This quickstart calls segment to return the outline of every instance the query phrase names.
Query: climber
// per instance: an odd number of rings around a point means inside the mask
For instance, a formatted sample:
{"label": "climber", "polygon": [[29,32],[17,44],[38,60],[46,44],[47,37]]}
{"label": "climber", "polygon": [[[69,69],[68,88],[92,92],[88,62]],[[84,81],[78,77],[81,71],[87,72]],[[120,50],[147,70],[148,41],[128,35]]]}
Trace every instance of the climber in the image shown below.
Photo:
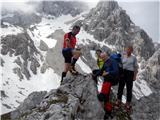
{"label": "climber", "polygon": [[[100,56],[102,52],[102,50],[101,49],[97,49],[96,51],[97,63],[98,69],[93,70],[92,72],[93,74],[94,75],[98,73],[103,66],[104,62],[101,58]],[[93,81],[94,79],[97,85],[98,80],[97,82],[97,77],[95,77],[93,76]]]}
{"label": "climber", "polygon": [[126,102],[125,107],[128,112],[130,112],[132,108],[131,104],[132,94],[133,81],[136,80],[136,76],[138,72],[138,66],[136,57],[132,55],[133,49],[133,47],[132,46],[128,46],[126,49],[125,54],[124,54],[122,59],[123,69],[123,75],[120,79],[118,89],[117,99],[115,103],[117,107],[118,106],[119,107],[121,103],[123,91],[125,85],[126,83],[127,94],[127,98]]}
{"label": "climber", "polygon": [[80,31],[80,27],[76,25],[74,27],[73,25],[72,31],[68,33],[67,32],[64,36],[64,40],[62,52],[65,62],[64,67],[64,71],[62,73],[62,77],[61,82],[62,82],[64,77],[66,77],[67,72],[69,71],[72,73],[70,74],[77,75],[78,73],[78,71],[76,71],[75,66],[76,61],[77,61],[81,54],[81,53],[80,49],[81,50],[78,46],[78,48],[75,48],[76,44],[76,36],[79,32]]}
{"label": "climber", "polygon": [[100,94],[98,94],[98,99],[103,102],[104,102],[104,107],[106,114],[105,113],[105,118],[108,118],[106,117],[111,116],[112,105],[109,101],[110,89],[111,89],[112,81],[115,81],[113,80],[117,79],[117,77],[119,73],[118,74],[119,70],[118,72],[118,66],[117,62],[113,59],[112,60],[109,56],[109,53],[105,52],[103,52],[102,54],[101,52],[101,57],[104,62],[104,64],[100,71],[95,75],[95,77],[100,75],[104,77],[104,82],[103,80],[102,88]]}
{"label": "climber", "polygon": [[102,52],[102,50],[98,49],[96,51],[97,61],[97,65],[100,70],[103,66],[104,62],[101,58],[100,56]]}

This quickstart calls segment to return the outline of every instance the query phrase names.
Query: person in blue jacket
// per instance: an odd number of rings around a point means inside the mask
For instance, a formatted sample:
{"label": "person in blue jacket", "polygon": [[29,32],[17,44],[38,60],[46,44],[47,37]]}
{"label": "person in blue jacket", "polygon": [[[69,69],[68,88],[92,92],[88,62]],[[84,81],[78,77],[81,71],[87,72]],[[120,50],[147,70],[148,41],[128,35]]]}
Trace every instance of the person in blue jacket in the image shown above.
{"label": "person in blue jacket", "polygon": [[110,90],[112,85],[112,82],[115,81],[115,78],[116,80],[119,73],[118,65],[116,61],[110,57],[108,53],[104,52],[105,53],[101,53],[101,57],[104,62],[104,64],[102,68],[95,76],[103,76],[104,78],[103,85],[102,83],[102,88],[100,94],[98,94],[98,99],[103,102],[104,102],[104,107],[106,114],[105,113],[105,118],[111,115],[112,105],[109,101]]}

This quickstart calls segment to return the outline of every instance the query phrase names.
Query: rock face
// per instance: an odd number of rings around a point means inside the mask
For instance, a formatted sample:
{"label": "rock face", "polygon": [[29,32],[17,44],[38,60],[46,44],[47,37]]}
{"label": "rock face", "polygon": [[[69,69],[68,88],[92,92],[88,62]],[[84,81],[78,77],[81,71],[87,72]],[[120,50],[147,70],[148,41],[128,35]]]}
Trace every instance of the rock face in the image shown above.
{"label": "rock face", "polygon": [[[34,10],[32,12],[28,12],[26,13],[22,11],[18,10],[10,12],[2,8],[2,19],[1,23],[2,27],[6,27],[3,24],[3,22],[6,22],[16,26],[19,26],[24,28],[28,28],[30,25],[35,24],[41,22],[42,17],[47,15],[51,15],[52,17],[50,18],[58,17],[62,15],[65,15],[70,14],[71,16],[75,16],[79,14],[85,10],[88,9],[88,6],[84,4],[86,3],[81,2],[71,1],[43,1],[39,2],[30,2],[25,4],[28,4],[36,6]],[[7,14],[11,14],[11,16],[7,16]]]}
{"label": "rock face", "polygon": [[42,120],[40,119],[46,120],[46,119],[50,120],[54,120],[63,119],[63,120],[86,119],[99,120],[103,119],[104,113],[103,107],[97,98],[97,88],[95,83],[90,75],[86,76],[82,75],[77,75],[79,76],[73,76],[65,79],[60,87],[56,90],[52,90],[48,93],[44,92],[35,92],[29,95],[19,107],[14,111],[10,113],[10,118],[14,120],[16,119],[23,120]]}
{"label": "rock face", "polygon": [[[143,61],[141,64],[142,70],[139,74],[139,79],[136,81],[141,82],[143,80],[145,80],[149,87],[152,91],[152,92],[149,96],[145,97],[143,97],[139,100],[133,99],[133,114],[132,116],[133,120],[148,120],[152,119],[154,120],[158,120],[160,116],[159,115],[159,110],[160,106],[159,102],[160,90],[159,91],[160,86],[159,81],[160,83],[160,49],[158,49],[148,61],[143,63]],[[144,92],[147,92],[147,90],[145,91],[144,89]],[[140,85],[139,87],[141,87]]]}
{"label": "rock face", "polygon": [[39,9],[38,7],[37,10],[38,12],[48,14],[53,16],[58,17],[62,15],[66,15],[69,14],[73,16],[75,16],[79,14],[88,8],[86,4],[85,6],[85,3],[81,2],[71,1],[44,1],[39,5]]}
{"label": "rock face", "polygon": [[158,90],[157,93],[154,93],[146,97],[141,98],[139,101],[135,101],[134,104],[133,109],[134,107],[133,112],[132,119],[135,120],[159,120],[160,116],[159,114],[159,110],[160,106],[159,101],[160,92]]}
{"label": "rock face", "polygon": [[6,22],[16,26],[20,26],[21,27],[26,28],[32,24],[38,23],[41,22],[41,17],[37,15],[34,13],[27,13],[27,14],[21,11],[17,12],[17,10],[12,17],[8,17],[2,18],[2,19],[1,25],[3,26],[3,22]]}
{"label": "rock face", "polygon": [[140,73],[141,79],[146,80],[150,87],[151,87],[152,91],[157,92],[159,91],[160,83],[159,85],[160,79],[160,49],[158,49],[148,61],[143,71]]}
{"label": "rock face", "polygon": [[110,45],[115,45],[116,49],[116,50],[121,51],[128,45],[132,44],[134,48],[135,54],[142,57],[146,60],[153,55],[154,51],[155,51],[154,46],[154,45],[151,38],[147,35],[145,31],[134,25],[130,18],[126,13],[126,11],[119,7],[118,3],[114,1],[100,1],[95,8],[92,9],[89,13],[84,20],[78,21],[77,23],[79,22],[88,33],[93,34],[93,35],[96,39],[105,43],[107,43]]}
{"label": "rock face", "polygon": [[[31,75],[30,74],[30,70],[33,72],[33,74],[37,74],[37,68],[41,66],[40,65],[39,61],[37,57],[38,55],[41,59],[41,55],[40,53],[35,46],[33,41],[26,32],[21,34],[15,35],[9,35],[1,39],[1,43],[2,47],[1,52],[2,55],[7,55],[8,53],[10,57],[15,56],[21,56],[17,58],[14,62],[20,67],[18,67],[13,70],[15,74],[17,74],[18,75],[20,79],[21,79],[25,78],[22,76],[24,76],[28,79],[29,79]],[[28,69],[28,64],[30,64],[30,69]]]}

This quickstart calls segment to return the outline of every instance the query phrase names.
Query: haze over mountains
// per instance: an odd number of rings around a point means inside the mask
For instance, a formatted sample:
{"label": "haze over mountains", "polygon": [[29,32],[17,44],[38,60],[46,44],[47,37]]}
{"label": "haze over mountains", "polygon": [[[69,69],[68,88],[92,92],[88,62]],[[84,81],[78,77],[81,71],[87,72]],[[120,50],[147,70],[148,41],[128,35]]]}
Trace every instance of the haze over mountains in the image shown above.
{"label": "haze over mountains", "polygon": [[[1,24],[1,64],[2,84],[1,91],[2,113],[5,113],[16,109],[31,92],[36,91],[49,91],[55,95],[54,89],[58,88],[60,84],[60,77],[63,67],[63,58],[61,54],[61,51],[64,33],[69,31],[71,27],[75,24],[81,25],[81,32],[77,35],[78,43],[82,48],[82,56],[78,61],[76,67],[83,73],[88,74],[96,67],[96,63],[94,53],[97,48],[101,48],[104,50],[122,52],[125,47],[129,44],[134,45],[134,54],[137,56],[140,67],[138,77],[134,84],[133,92],[134,96],[133,99],[134,109],[132,118],[136,120],[140,118],[157,120],[159,117],[159,97],[160,63],[160,44],[154,44],[152,40],[145,31],[135,24],[127,14],[125,10],[119,6],[117,2],[111,1],[110,2],[104,1],[99,2],[91,11],[86,4],[82,2],[47,1],[43,2],[30,2],[30,4],[37,6],[34,11],[30,12],[18,11],[7,11],[2,9]],[[36,100],[40,98],[33,98],[42,94],[43,97],[47,95],[53,98],[47,92],[36,92],[32,98]],[[20,111],[23,110],[24,114],[28,108],[24,107],[26,103],[25,102],[16,110]],[[37,112],[25,119],[28,119],[40,113]],[[51,107],[49,112],[54,113],[53,109]],[[39,116],[36,117],[41,117],[46,113],[44,112]],[[39,102],[40,103],[44,100],[41,98]],[[51,115],[50,119],[55,117]],[[17,115],[22,114],[18,112]],[[90,77],[86,78],[90,80]],[[95,105],[97,102],[95,99]],[[79,79],[81,82],[81,77]],[[74,99],[69,98],[74,101]]]}

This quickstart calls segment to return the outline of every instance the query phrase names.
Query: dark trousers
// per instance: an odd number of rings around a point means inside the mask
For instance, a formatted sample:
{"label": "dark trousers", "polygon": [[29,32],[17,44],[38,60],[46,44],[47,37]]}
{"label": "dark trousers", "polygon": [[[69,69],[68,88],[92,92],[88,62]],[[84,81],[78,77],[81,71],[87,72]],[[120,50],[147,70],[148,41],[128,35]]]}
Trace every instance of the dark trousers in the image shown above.
{"label": "dark trousers", "polygon": [[[100,72],[100,69],[96,69],[92,71],[93,75],[95,75]],[[97,83],[96,84],[98,83],[98,79],[96,78],[99,76],[93,76],[93,80]]]}
{"label": "dark trousers", "polygon": [[127,93],[127,102],[131,102],[132,96],[132,92],[133,82],[134,72],[132,71],[127,70],[123,70],[123,76],[120,78],[118,90],[118,94],[117,95],[119,100],[123,99],[122,98],[124,86],[126,85]]}

